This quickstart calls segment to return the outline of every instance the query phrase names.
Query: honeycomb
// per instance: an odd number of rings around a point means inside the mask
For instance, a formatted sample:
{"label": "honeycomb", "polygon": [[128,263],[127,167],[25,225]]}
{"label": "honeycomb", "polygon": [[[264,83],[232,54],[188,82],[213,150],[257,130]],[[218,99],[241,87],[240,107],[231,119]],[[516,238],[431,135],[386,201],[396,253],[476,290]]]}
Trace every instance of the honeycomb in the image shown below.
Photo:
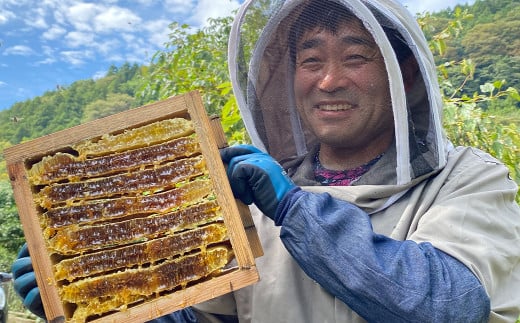
{"label": "honeycomb", "polygon": [[81,201],[92,199],[143,192],[162,190],[166,188],[172,187],[176,184],[204,174],[206,169],[202,158],[199,156],[188,159],[183,159],[149,169],[139,170],[129,173],[120,174],[78,182],[49,185],[42,189],[35,200],[39,202],[40,206],[47,208],[51,208],[64,202]]}
{"label": "honeycomb", "polygon": [[87,159],[83,158],[79,158],[67,153],[58,153],[52,156],[46,156],[29,170],[29,176],[31,177],[33,184],[39,185],[52,183],[67,179],[72,182],[77,181],[82,178],[95,177],[123,171],[129,171],[144,167],[145,165],[156,164],[184,157],[188,157],[200,153],[200,147],[194,136],[188,136],[175,139],[170,141],[148,147],[140,148],[113,154],[109,156],[103,156]]}
{"label": "honeycomb", "polygon": [[192,122],[183,118],[174,118],[156,122],[125,131],[79,142],[66,150],[44,156],[27,170],[28,178],[33,191],[34,202],[39,206],[39,219],[47,249],[52,260],[54,277],[58,284],[58,292],[66,310],[68,322],[85,322],[150,300],[219,274],[232,258],[233,253],[208,170]]}

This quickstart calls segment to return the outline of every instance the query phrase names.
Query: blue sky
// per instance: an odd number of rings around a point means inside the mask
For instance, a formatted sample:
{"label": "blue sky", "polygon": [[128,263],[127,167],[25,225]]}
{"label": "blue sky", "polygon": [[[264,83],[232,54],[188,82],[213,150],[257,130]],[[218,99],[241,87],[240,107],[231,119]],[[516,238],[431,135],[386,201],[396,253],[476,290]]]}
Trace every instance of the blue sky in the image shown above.
{"label": "blue sky", "polygon": [[[119,66],[126,62],[142,64],[148,63],[155,52],[163,47],[168,38],[168,24],[175,21],[197,27],[203,26],[208,18],[228,15],[239,6],[239,0],[102,0],[95,1],[78,0],[0,0],[0,110],[8,108],[15,103],[29,99],[55,89],[59,86],[67,86],[78,80],[102,77],[111,65]],[[459,3],[473,3],[475,0],[460,0],[452,1],[448,5],[446,0],[399,0],[414,13],[427,11],[434,12]]]}

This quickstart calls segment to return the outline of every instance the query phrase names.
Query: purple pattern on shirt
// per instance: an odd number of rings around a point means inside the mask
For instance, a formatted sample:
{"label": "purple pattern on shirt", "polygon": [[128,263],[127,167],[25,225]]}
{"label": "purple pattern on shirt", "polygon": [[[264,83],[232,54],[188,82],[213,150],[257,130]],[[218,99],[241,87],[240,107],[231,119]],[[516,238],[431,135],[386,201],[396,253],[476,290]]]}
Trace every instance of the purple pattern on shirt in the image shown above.
{"label": "purple pattern on shirt", "polygon": [[323,185],[328,186],[349,186],[356,181],[372,167],[383,155],[383,153],[367,163],[352,169],[338,171],[336,170],[331,170],[324,168],[321,164],[319,160],[319,152],[315,155],[314,167],[314,171],[315,179]]}

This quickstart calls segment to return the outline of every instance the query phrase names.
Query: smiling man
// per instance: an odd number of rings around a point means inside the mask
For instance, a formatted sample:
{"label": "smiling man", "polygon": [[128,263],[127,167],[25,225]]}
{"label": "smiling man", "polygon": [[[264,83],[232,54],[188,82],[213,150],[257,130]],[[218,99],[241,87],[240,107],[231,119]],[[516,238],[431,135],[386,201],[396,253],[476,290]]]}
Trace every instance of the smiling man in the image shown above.
{"label": "smiling man", "polygon": [[299,35],[292,35],[298,38],[296,46],[294,91],[299,114],[320,143],[319,160],[324,167],[333,170],[342,170],[357,167],[384,153],[393,141],[394,135],[393,116],[389,88],[384,59],[372,37],[357,19],[346,16],[337,18],[336,25],[328,26],[317,26]]}

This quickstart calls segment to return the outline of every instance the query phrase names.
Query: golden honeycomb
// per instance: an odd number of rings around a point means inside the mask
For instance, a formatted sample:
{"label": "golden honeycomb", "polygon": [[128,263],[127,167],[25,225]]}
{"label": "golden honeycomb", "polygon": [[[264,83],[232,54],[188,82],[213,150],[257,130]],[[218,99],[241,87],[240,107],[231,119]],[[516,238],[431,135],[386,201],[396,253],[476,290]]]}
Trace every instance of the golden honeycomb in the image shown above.
{"label": "golden honeycomb", "polygon": [[53,262],[54,277],[58,284],[58,293],[68,313],[67,322],[85,322],[155,298],[166,292],[172,292],[218,274],[228,263],[233,256],[223,219],[192,122],[184,118],[172,118],[137,127],[126,131],[83,141],[73,145],[71,150],[57,152],[43,157],[26,171],[33,191],[33,200],[40,207],[39,220],[48,251]]}

